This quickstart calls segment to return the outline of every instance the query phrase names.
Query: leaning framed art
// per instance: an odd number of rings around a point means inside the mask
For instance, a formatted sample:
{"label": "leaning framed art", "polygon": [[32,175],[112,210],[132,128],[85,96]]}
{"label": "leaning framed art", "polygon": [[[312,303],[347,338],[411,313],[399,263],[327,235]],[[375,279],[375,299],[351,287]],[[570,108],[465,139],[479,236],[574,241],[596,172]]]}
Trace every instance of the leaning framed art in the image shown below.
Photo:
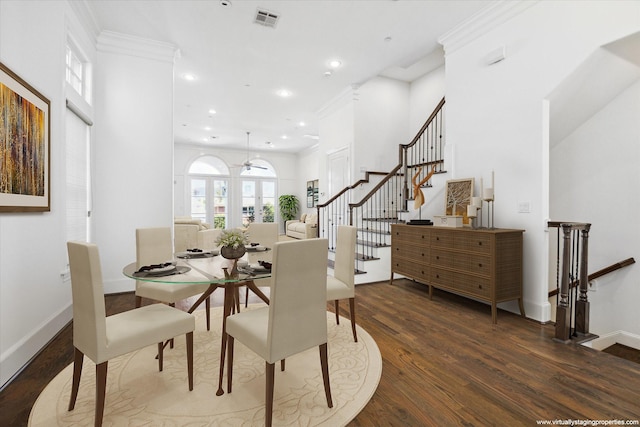
{"label": "leaning framed art", "polygon": [[27,212],[50,211],[50,101],[2,63],[0,63],[0,212]]}
{"label": "leaning framed art", "polygon": [[474,183],[474,178],[467,178],[465,179],[459,179],[447,180],[446,184],[445,203],[445,215],[463,216],[463,223],[468,225],[469,221],[467,214],[467,206],[471,203],[471,199],[473,195]]}

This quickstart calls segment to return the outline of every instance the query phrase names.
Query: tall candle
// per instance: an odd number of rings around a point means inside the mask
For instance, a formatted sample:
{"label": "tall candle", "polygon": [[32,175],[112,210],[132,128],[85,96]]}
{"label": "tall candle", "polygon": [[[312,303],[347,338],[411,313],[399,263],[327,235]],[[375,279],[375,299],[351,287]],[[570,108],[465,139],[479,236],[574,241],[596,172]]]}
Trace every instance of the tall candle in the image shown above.
{"label": "tall candle", "polygon": [[472,205],[467,205],[467,217],[472,218],[476,217],[476,207]]}
{"label": "tall candle", "polygon": [[481,208],[482,206],[482,197],[472,197],[472,205],[476,208]]}
{"label": "tall candle", "polygon": [[483,192],[483,198],[485,201],[492,200],[493,200],[494,196],[493,188],[485,188]]}
{"label": "tall candle", "polygon": [[494,172],[492,169],[491,176],[491,188],[495,188],[494,183]]}

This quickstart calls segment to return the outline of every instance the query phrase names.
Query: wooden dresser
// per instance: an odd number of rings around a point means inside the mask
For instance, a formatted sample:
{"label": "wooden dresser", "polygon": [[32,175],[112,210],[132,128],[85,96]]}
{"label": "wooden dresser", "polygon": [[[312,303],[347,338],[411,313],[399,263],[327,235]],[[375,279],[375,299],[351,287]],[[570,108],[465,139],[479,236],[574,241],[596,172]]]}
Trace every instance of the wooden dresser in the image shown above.
{"label": "wooden dresser", "polygon": [[525,315],[522,297],[522,272],[523,230],[507,229],[483,229],[455,228],[394,224],[392,228],[391,284],[396,273],[428,285],[430,299],[434,287],[490,303],[493,323],[497,323],[497,303],[518,299],[521,316]]}

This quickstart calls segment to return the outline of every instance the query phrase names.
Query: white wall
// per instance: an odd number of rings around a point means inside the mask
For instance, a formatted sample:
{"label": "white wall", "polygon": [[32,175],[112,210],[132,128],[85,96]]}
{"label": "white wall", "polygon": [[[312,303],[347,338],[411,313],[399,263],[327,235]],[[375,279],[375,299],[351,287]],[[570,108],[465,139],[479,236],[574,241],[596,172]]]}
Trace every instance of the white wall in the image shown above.
{"label": "white wall", "polygon": [[129,291],[134,290],[134,282],[123,277],[122,268],[135,260],[135,229],[143,227],[173,226],[173,67],[176,48],[167,44],[111,33],[101,33],[98,42],[98,57],[95,76],[96,121],[93,157],[94,189],[93,200],[93,240],[100,248],[105,293]]}
{"label": "white wall", "polygon": [[445,95],[446,82],[445,75],[445,67],[442,66],[434,70],[417,79],[410,84],[409,102],[409,137],[414,138],[434,109]]}
{"label": "white wall", "polygon": [[[617,97],[552,149],[550,153],[550,216],[557,220],[570,220],[592,224],[589,236],[589,274],[631,256],[640,262],[640,228],[636,212],[640,212],[640,201],[637,196],[640,182],[640,104],[640,81],[635,84]],[[591,308],[590,315],[590,332],[600,335],[616,331],[624,331],[640,336],[640,312],[637,308],[637,303],[640,299],[640,267],[636,264],[598,279],[597,291],[588,293]]]}
{"label": "white wall", "polygon": [[65,3],[46,1],[4,2],[0,3],[0,61],[51,101],[50,163],[51,211],[42,213],[0,213],[0,385],[4,384],[56,333],[71,319],[71,300],[69,283],[62,280],[60,273],[66,269],[65,223],[64,116],[65,112],[64,85],[64,66],[66,30],[65,15],[68,11]]}
{"label": "white wall", "polygon": [[410,142],[409,129],[409,97],[410,87],[408,83],[386,77],[377,77],[368,81],[357,90],[358,94],[357,99],[354,103],[355,116],[353,125],[355,134],[353,157],[355,161],[355,171],[359,172],[358,178],[364,177],[360,170],[364,168],[369,171],[381,171],[388,172],[399,163],[398,152],[398,145]]}
{"label": "white wall", "polygon": [[[491,169],[496,171],[495,223],[496,227],[524,229],[524,300],[528,317],[544,321],[549,320],[549,306],[547,300],[547,232],[544,227],[549,216],[547,179],[548,157],[548,130],[545,126],[544,98],[595,49],[601,45],[636,31],[640,28],[640,3],[606,1],[568,2],[503,2],[496,7],[506,11],[495,16],[508,16],[512,10],[515,16],[504,24],[482,27],[482,19],[467,23],[441,38],[446,52],[447,118],[447,140],[455,158],[453,177],[489,178]],[[505,60],[493,65],[486,65],[486,54],[504,45],[508,54]],[[529,202],[531,213],[518,213],[518,202]],[[513,302],[504,306],[517,312]]]}

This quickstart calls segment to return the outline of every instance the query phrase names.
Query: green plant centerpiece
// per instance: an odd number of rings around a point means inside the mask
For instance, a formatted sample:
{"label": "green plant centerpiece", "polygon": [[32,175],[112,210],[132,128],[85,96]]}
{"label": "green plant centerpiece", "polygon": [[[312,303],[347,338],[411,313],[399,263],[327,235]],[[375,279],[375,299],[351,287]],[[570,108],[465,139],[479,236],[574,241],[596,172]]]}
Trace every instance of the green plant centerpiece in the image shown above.
{"label": "green plant centerpiece", "polygon": [[221,247],[220,253],[224,258],[231,259],[237,259],[243,256],[246,251],[245,245],[249,243],[249,239],[248,235],[245,231],[238,229],[228,229],[222,231],[221,235],[216,239],[215,244]]}
{"label": "green plant centerpiece", "polygon": [[298,198],[294,195],[281,195],[279,198],[279,204],[280,214],[284,225],[286,221],[294,219],[299,209],[299,202]]}

